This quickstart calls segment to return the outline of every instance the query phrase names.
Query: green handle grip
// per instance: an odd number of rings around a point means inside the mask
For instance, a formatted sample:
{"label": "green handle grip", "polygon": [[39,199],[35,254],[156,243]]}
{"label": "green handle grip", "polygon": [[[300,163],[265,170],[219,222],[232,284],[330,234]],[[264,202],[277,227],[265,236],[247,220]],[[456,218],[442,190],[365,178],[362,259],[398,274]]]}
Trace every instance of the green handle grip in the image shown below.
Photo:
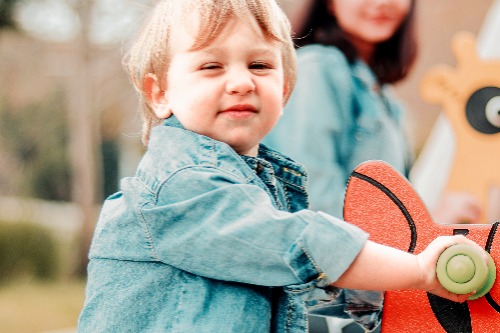
{"label": "green handle grip", "polygon": [[473,300],[485,295],[493,286],[496,276],[496,267],[491,255],[488,265],[485,264],[483,255],[480,251],[473,247],[463,244],[456,244],[446,249],[440,256],[438,260],[436,269],[438,279],[444,288],[456,294],[466,294],[476,290],[476,293],[467,299]]}

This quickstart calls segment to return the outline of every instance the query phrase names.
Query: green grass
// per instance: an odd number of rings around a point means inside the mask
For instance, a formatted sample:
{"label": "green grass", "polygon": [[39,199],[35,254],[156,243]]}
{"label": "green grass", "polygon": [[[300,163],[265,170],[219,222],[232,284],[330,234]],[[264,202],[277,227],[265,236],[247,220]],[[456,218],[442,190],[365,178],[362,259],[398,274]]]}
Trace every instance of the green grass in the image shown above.
{"label": "green grass", "polygon": [[24,281],[10,284],[0,287],[0,332],[5,333],[38,333],[46,331],[58,330],[76,327],[78,316],[83,304],[85,283],[81,281],[33,282],[35,281]]}

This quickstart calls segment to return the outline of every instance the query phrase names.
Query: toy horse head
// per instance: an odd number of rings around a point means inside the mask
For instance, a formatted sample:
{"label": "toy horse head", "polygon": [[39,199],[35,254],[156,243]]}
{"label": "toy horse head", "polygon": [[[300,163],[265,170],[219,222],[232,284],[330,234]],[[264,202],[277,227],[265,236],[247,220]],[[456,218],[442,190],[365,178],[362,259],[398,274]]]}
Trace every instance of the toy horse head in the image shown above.
{"label": "toy horse head", "polygon": [[[344,219],[368,232],[371,240],[412,253],[419,254],[435,238],[442,235],[462,234],[479,244],[488,252],[496,263],[500,263],[500,240],[497,234],[498,223],[490,225],[439,225],[435,223],[420,197],[406,179],[386,163],[379,161],[369,161],[360,165],[352,173],[347,186],[344,204]],[[387,291],[385,297],[382,324],[382,332],[392,333],[437,332],[453,333],[472,332],[500,332],[500,287],[498,280],[484,297],[462,303],[455,303],[422,291]]]}

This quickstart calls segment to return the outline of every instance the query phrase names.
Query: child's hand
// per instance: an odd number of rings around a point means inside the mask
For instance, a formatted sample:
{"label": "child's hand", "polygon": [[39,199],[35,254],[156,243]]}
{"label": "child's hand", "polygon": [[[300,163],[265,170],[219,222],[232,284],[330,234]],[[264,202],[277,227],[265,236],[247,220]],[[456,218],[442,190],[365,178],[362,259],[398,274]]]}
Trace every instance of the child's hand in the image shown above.
{"label": "child's hand", "polygon": [[441,200],[432,215],[438,223],[447,224],[474,224],[479,223],[482,211],[479,199],[471,194],[462,192],[452,192],[445,195]]}
{"label": "child's hand", "polygon": [[[479,245],[463,236],[459,235],[455,236],[442,236],[437,238],[429,244],[424,251],[417,255],[417,259],[422,275],[423,286],[420,288],[441,297],[457,302],[463,302],[467,300],[467,298],[474,294],[474,292],[467,294],[460,295],[452,293],[444,288],[440,283],[437,277],[436,270],[437,261],[442,252],[452,245],[459,244],[464,244],[472,246],[478,249],[484,254],[484,250]],[[485,252],[484,257],[485,262],[487,265],[489,259]]]}

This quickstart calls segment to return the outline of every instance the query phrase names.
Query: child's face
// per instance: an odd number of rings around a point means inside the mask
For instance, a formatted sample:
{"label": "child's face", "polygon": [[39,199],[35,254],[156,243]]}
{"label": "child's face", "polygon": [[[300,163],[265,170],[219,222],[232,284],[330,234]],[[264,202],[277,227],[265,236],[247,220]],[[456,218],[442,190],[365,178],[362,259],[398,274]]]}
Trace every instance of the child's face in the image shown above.
{"label": "child's face", "polygon": [[172,45],[172,58],[167,77],[165,100],[172,112],[185,128],[228,144],[238,153],[242,155],[256,156],[259,142],[274,126],[282,113],[285,88],[280,43],[264,38],[261,32],[254,29],[246,22],[235,21],[229,23],[221,35],[208,46],[200,50],[190,50],[194,40],[192,35],[182,28],[177,29]]}

